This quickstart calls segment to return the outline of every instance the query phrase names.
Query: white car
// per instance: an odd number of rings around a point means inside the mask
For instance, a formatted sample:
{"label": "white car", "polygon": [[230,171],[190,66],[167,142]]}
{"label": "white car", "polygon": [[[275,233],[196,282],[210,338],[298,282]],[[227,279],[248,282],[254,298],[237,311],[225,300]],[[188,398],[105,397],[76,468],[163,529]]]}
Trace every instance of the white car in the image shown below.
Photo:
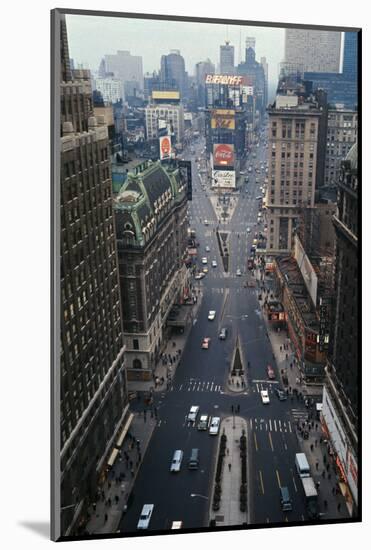
{"label": "white car", "polygon": [[217,267],[217,263],[216,260],[213,260],[212,263],[212,267]]}
{"label": "white car", "polygon": [[137,529],[147,529],[149,525],[152,514],[154,508],[154,504],[145,504],[142,509],[140,517],[137,525]]}
{"label": "white car", "polygon": [[207,226],[209,225],[208,219],[207,221],[205,218],[204,223],[204,225]]}
{"label": "white car", "polygon": [[206,252],[210,252],[210,247],[208,246],[206,246],[205,249]]}
{"label": "white car", "polygon": [[209,429],[209,434],[213,435],[217,435],[219,431],[220,422],[220,418],[218,417],[213,417],[211,420],[210,426]]}
{"label": "white car", "polygon": [[198,280],[199,280],[205,277],[205,274],[201,272],[199,274],[198,272],[195,276],[195,279]]}
{"label": "white car", "polygon": [[270,402],[269,395],[267,390],[261,390],[260,394],[261,394],[262,403],[265,404],[269,404]]}
{"label": "white car", "polygon": [[215,319],[216,313],[216,311],[212,310],[210,310],[208,316],[208,320],[212,320],[211,321]]}
{"label": "white car", "polygon": [[207,257],[203,257],[201,261],[202,261],[202,264],[207,264],[208,262]]}
{"label": "white car", "polygon": [[199,416],[201,417],[198,423],[197,428],[200,431],[204,431],[208,429],[209,423],[209,417],[207,414]]}
{"label": "white car", "polygon": [[183,457],[183,451],[181,450],[176,450],[173,455],[172,461],[170,467],[170,472],[178,472],[180,471]]}
{"label": "white car", "polygon": [[248,227],[246,230],[247,233],[250,233],[251,231],[250,227],[249,229]]}
{"label": "white car", "polygon": [[191,406],[190,410],[188,414],[188,421],[194,422],[196,421],[197,415],[199,411],[199,406]]}
{"label": "white car", "polygon": [[241,276],[242,275],[241,270],[242,269],[237,269],[236,274],[236,276]]}

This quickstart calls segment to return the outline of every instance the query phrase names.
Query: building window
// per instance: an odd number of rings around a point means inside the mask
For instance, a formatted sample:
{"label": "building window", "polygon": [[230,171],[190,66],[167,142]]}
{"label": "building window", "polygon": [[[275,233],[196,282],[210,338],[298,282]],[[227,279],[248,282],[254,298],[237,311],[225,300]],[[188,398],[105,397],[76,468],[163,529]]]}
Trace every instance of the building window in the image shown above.
{"label": "building window", "polygon": [[138,350],[139,350],[139,340],[137,339],[133,339],[133,349]]}

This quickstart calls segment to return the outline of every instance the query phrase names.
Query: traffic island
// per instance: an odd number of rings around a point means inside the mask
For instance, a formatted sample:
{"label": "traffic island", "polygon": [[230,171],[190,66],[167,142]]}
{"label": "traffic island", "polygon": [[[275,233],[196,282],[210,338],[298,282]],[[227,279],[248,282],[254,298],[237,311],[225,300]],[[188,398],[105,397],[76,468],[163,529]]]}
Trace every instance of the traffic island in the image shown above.
{"label": "traffic island", "polygon": [[228,390],[234,393],[238,393],[245,392],[247,387],[246,372],[241,349],[239,343],[239,337],[237,337],[229,372],[228,377],[228,381],[227,386]]}
{"label": "traffic island", "polygon": [[223,419],[221,426],[221,434],[219,442],[217,463],[215,469],[214,487],[212,497],[210,504],[209,517],[211,526],[230,526],[247,524],[249,522],[248,495],[249,485],[247,477],[247,423],[245,419],[233,416]]}
{"label": "traffic island", "polygon": [[227,273],[229,269],[229,232],[225,231],[219,231],[217,228],[216,234],[219,247],[219,249],[222,260],[224,271]]}

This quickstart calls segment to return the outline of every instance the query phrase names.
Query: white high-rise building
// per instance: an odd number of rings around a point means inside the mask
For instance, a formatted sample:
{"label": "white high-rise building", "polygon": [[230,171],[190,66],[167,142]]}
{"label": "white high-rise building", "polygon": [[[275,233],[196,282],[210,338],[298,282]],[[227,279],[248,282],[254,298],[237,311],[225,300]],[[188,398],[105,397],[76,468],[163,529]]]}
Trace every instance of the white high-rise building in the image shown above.
{"label": "white high-rise building", "polygon": [[123,98],[123,94],[122,83],[120,79],[108,78],[95,78],[95,89],[101,93],[105,104],[111,104],[116,102]]}
{"label": "white high-rise building", "polygon": [[341,32],[331,31],[323,31],[300,29],[285,29],[285,62],[288,63],[303,65],[303,71],[324,72],[331,72],[338,73],[340,66]]}
{"label": "white high-rise building", "polygon": [[104,60],[105,58],[106,71],[114,74],[115,78],[119,78],[124,83],[127,81],[137,81],[143,90],[143,68],[142,57],[140,56],[131,55],[129,51],[117,51],[117,54],[111,55],[105,55]]}

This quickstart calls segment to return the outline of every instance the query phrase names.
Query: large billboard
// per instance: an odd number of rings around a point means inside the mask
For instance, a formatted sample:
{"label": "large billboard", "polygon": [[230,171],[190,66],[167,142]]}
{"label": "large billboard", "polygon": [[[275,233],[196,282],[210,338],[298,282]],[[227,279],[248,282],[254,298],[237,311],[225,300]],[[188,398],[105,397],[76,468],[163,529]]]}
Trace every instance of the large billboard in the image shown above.
{"label": "large billboard", "polygon": [[214,168],[219,167],[233,167],[235,158],[234,151],[234,144],[214,144],[213,151],[213,164]]}
{"label": "large billboard", "polygon": [[236,185],[235,170],[212,170],[212,188],[225,188],[234,189]]}
{"label": "large billboard", "polygon": [[245,77],[240,75],[236,75],[214,74],[206,74],[205,77],[205,84],[219,84],[231,86],[238,86],[246,84],[247,82]]}
{"label": "large billboard", "polygon": [[214,109],[211,113],[211,129],[221,128],[231,130],[235,130],[235,111],[227,109]]}
{"label": "large billboard", "polygon": [[169,159],[171,155],[171,140],[170,136],[164,136],[159,138],[160,144],[160,160],[162,160]]}

